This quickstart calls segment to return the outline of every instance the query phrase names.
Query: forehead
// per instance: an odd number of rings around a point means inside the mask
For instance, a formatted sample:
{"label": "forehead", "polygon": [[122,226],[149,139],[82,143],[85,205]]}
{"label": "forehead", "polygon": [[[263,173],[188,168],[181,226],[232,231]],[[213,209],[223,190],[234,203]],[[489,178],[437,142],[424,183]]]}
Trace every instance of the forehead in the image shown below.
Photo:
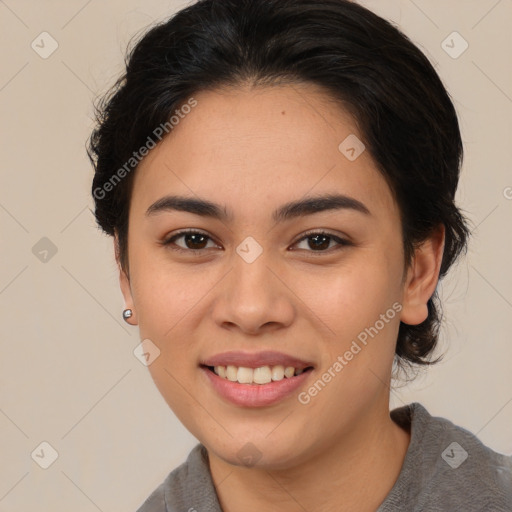
{"label": "forehead", "polygon": [[207,198],[221,204],[229,205],[228,215],[254,215],[266,204],[278,205],[307,195],[334,193],[349,195],[366,204],[381,214],[386,211],[392,215],[396,214],[396,207],[387,183],[376,167],[368,151],[362,150],[361,135],[353,118],[341,105],[315,86],[307,84],[296,84],[267,87],[242,87],[199,92],[193,96],[197,104],[188,114],[183,116],[167,137],[144,158],[136,172],[132,201],[135,208],[145,208],[165,194],[179,194]]}

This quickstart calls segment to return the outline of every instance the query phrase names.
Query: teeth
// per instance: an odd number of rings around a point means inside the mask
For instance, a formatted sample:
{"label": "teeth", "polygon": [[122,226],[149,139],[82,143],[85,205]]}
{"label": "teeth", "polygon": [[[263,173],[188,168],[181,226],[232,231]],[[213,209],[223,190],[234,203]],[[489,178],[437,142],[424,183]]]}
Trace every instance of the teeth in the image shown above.
{"label": "teeth", "polygon": [[248,384],[252,383],[253,379],[253,370],[249,368],[241,367],[238,368],[237,378],[238,382],[244,384]]}
{"label": "teeth", "polygon": [[272,375],[271,370],[269,366],[265,366],[263,367],[257,368],[253,370],[253,382],[259,384],[266,384],[272,382]]}
{"label": "teeth", "polygon": [[281,365],[277,365],[272,368],[271,373],[271,377],[273,381],[278,381],[283,379],[284,377],[284,367]]}
{"label": "teeth", "polygon": [[230,381],[245,384],[267,384],[273,381],[279,381],[286,377],[289,378],[303,373],[304,369],[296,369],[290,366],[286,367],[278,365],[272,367],[268,366],[264,366],[253,369],[245,367],[238,367],[231,365],[226,366],[215,366],[214,371],[219,377],[224,378]]}
{"label": "teeth", "polygon": [[233,382],[237,381],[237,375],[238,371],[237,367],[229,365],[226,368],[226,378],[231,381]]}
{"label": "teeth", "polygon": [[293,377],[294,373],[295,373],[295,369],[292,367],[286,367],[284,371],[284,376],[288,378]]}

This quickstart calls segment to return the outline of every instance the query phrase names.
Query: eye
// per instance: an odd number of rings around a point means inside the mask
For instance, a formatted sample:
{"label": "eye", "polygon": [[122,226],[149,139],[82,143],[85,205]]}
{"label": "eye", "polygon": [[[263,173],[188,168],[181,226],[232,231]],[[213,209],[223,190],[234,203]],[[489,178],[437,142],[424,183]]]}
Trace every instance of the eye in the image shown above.
{"label": "eye", "polygon": [[[184,230],[175,234],[161,243],[163,246],[170,246],[171,249],[181,252],[194,253],[199,253],[205,249],[209,239],[213,244],[213,240],[206,234],[196,230]],[[175,241],[180,239],[183,238],[184,247],[175,243]],[[215,244],[214,242],[214,247],[219,247]]]}
{"label": "eye", "polygon": [[294,244],[295,245],[300,243],[306,241],[307,245],[311,250],[307,252],[332,252],[329,248],[332,241],[336,242],[338,246],[333,249],[336,250],[344,248],[342,247],[353,245],[349,241],[331,233],[323,231],[316,231],[312,232],[309,232]]}
{"label": "eye", "polygon": [[[181,231],[160,243],[165,246],[169,246],[172,250],[194,254],[198,254],[207,249],[208,241],[212,242],[214,247],[219,247],[207,234],[199,231],[190,229]],[[311,241],[306,244],[311,249],[307,252],[333,252],[329,249],[333,240],[338,246],[333,249],[338,250],[346,246],[352,245],[351,242],[331,233],[323,231],[314,231],[308,233],[296,242],[295,245],[305,241]],[[184,247],[176,243],[178,239],[183,239]]]}

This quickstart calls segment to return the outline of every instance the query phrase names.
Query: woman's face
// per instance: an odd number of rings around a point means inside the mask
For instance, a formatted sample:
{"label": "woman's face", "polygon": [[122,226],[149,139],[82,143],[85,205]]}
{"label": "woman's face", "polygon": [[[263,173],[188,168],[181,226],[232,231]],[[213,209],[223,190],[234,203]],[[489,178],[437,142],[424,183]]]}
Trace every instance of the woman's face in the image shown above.
{"label": "woman's face", "polygon": [[[403,279],[404,260],[399,212],[390,190],[367,151],[357,144],[358,131],[351,117],[310,84],[253,89],[242,88],[196,94],[197,105],[141,163],[135,175],[129,219],[129,282],[122,272],[121,283],[127,306],[135,310],[131,322],[139,324],[141,339],[149,339],[161,352],[148,367],[160,392],[186,428],[210,450],[229,463],[253,462],[275,468],[294,465],[368,424],[374,413],[387,414],[390,375],[400,320],[415,317],[407,293],[409,278]],[[211,215],[213,209],[201,208],[203,215],[172,207],[167,195],[218,204],[218,215]],[[312,201],[307,208],[282,208],[290,204],[327,195],[346,196],[327,209]],[[227,371],[231,379],[267,381],[278,379],[266,384],[238,383],[217,375],[203,365],[235,366]],[[283,377],[281,367],[310,368],[299,376]],[[183,229],[200,233],[172,238]]]}

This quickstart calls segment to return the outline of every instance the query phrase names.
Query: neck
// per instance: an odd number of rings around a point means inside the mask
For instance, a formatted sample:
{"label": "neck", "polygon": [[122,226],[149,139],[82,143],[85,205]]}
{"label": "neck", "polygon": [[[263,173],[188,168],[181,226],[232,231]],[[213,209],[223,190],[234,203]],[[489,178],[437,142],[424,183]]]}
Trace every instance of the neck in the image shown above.
{"label": "neck", "polygon": [[257,512],[264,510],[271,512],[317,510],[324,512],[341,512],[357,510],[361,512],[374,512],[385,499],[398,478],[410,441],[410,434],[392,421],[387,408],[365,415],[351,431],[298,466],[279,470],[268,471],[257,467],[249,468],[230,465],[209,451],[210,469],[223,512],[235,512],[241,510],[248,512]]}

